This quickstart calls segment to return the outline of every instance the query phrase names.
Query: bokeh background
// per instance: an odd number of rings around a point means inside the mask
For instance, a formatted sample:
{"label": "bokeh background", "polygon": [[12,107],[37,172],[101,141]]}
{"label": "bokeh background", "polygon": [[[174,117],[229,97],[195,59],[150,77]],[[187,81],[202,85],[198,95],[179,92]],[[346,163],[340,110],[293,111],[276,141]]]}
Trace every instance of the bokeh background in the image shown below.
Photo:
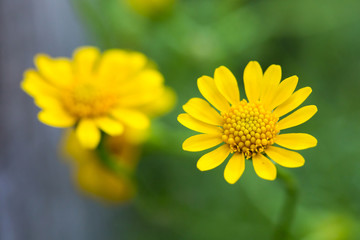
{"label": "bokeh background", "polygon": [[[181,142],[192,133],[176,122],[176,117],[181,111],[181,105],[194,96],[200,96],[196,86],[196,79],[202,75],[212,75],[216,67],[224,65],[233,71],[242,89],[242,72],[249,60],[258,60],[264,69],[271,64],[281,64],[284,78],[295,74],[300,78],[298,88],[311,85],[313,92],[305,104],[317,104],[319,111],[310,121],[293,129],[299,132],[306,132],[316,136],[319,142],[318,147],[301,152],[307,161],[303,168],[289,170],[298,180],[300,195],[294,223],[291,229],[291,238],[310,240],[360,240],[360,158],[360,106],[359,102],[360,78],[360,2],[356,0],[283,1],[251,0],[160,0],[156,1],[138,0],[73,0],[63,1],[41,0],[1,0],[0,5],[0,111],[1,115],[0,136],[0,240],[33,239],[217,239],[270,239],[285,197],[281,183],[262,180],[256,176],[250,163],[241,179],[234,185],[229,185],[223,178],[224,164],[216,169],[202,173],[196,169],[196,161],[201,154],[187,153],[181,150]],[[137,172],[139,193],[133,201],[124,204],[112,205],[94,199],[78,191],[72,180],[72,171],[59,154],[59,147],[62,131],[39,123],[36,117],[38,111],[33,102],[19,87],[24,70],[33,66],[32,60],[34,55],[41,52],[54,56],[70,57],[75,47],[93,44],[101,49],[120,48],[141,51],[154,61],[165,77],[167,85],[172,87],[178,95],[178,104],[170,114],[154,121],[151,139],[144,145]]]}

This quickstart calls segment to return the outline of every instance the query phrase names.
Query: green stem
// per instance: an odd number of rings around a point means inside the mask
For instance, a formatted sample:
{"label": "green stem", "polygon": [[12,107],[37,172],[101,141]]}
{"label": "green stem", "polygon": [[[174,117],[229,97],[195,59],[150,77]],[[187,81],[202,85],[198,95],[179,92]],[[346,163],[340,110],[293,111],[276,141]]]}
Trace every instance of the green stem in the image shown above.
{"label": "green stem", "polygon": [[293,176],[287,172],[282,169],[279,169],[278,174],[278,179],[281,181],[285,188],[286,193],[286,197],[281,213],[280,217],[276,226],[274,235],[273,240],[284,240],[289,239],[289,235],[290,229],[294,219],[296,206],[298,198],[298,187],[296,182]]}
{"label": "green stem", "polygon": [[101,140],[97,148],[96,147],[96,152],[102,164],[111,171],[112,171],[119,176],[123,177],[125,176],[130,180],[134,180],[133,177],[133,172],[129,169],[124,166],[114,158],[108,150],[107,146],[106,146],[105,142],[106,137],[105,134],[102,134]]}

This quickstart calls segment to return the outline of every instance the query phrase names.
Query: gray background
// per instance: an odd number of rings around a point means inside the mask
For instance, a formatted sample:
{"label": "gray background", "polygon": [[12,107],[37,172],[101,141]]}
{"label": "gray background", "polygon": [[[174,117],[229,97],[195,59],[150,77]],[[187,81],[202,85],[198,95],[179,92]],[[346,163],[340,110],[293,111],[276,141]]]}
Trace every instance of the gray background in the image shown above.
{"label": "gray background", "polygon": [[0,0],[0,7],[0,106],[1,119],[0,136],[1,151],[0,170],[0,240],[29,239],[88,239],[109,239],[113,234],[113,228],[116,223],[113,218],[117,213],[126,211],[126,207],[114,209],[103,205],[78,193],[71,180],[71,170],[58,156],[58,142],[61,136],[61,130],[45,126],[37,121],[36,115],[38,110],[34,105],[32,99],[23,92],[19,87],[25,69],[33,67],[33,56],[41,51],[52,56],[71,56],[73,50],[78,46],[90,44],[81,24],[72,7],[70,1],[58,0]]}

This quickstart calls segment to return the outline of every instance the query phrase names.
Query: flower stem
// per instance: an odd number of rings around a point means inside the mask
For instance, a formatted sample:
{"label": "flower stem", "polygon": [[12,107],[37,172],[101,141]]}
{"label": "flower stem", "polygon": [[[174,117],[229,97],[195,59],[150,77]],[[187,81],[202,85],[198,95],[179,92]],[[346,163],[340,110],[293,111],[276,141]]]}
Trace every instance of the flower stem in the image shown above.
{"label": "flower stem", "polygon": [[296,182],[293,176],[284,170],[279,168],[278,175],[278,179],[281,181],[285,188],[286,194],[286,198],[282,208],[280,217],[279,218],[278,223],[275,228],[275,231],[273,239],[276,240],[284,240],[289,239],[290,233],[289,235],[290,229],[294,219],[296,206],[298,198],[298,187]]}
{"label": "flower stem", "polygon": [[107,137],[103,134],[101,138],[100,142],[97,148],[96,147],[96,152],[102,164],[111,171],[118,175],[122,177],[126,176],[129,180],[133,180],[133,173],[129,169],[124,166],[118,161],[115,160],[113,156],[109,151],[105,143],[105,138]]}

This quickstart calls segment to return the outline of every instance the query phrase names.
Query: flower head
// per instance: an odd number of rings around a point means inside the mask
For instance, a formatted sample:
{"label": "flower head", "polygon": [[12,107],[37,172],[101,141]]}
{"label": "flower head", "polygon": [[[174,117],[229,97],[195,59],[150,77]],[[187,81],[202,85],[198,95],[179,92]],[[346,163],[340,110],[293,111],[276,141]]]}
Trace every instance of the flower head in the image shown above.
{"label": "flower head", "polygon": [[[123,135],[113,137],[108,135],[103,141],[105,141],[105,146],[111,157],[112,165],[106,164],[99,154],[96,150],[84,148],[80,143],[73,130],[67,132],[64,139],[63,148],[65,154],[69,156],[69,161],[73,168],[74,180],[77,186],[85,193],[91,196],[105,201],[111,203],[121,203],[132,199],[136,193],[136,186],[131,176],[134,172],[139,159],[139,152],[140,144],[146,139],[142,134],[144,133],[126,129]],[[136,141],[133,140],[135,135],[138,137]],[[122,169],[122,171],[115,171],[118,169]]]}
{"label": "flower head", "polygon": [[[38,54],[35,58],[35,63],[37,70],[32,69],[25,72],[22,87],[27,93],[33,97],[35,102],[42,110],[37,117],[41,122],[54,127],[76,127],[76,134],[82,145],[87,148],[95,148],[100,140],[100,130],[112,136],[121,135],[126,127],[142,130],[147,129],[150,123],[146,109],[155,104],[167,99],[169,92],[164,86],[163,76],[143,54],[136,52],[131,52],[120,50],[107,50],[102,55],[96,47],[81,47],[74,52],[73,59],[61,58],[52,59],[45,54]],[[162,104],[163,111],[171,106]]]}
{"label": "flower head", "polygon": [[[203,76],[197,80],[199,90],[207,101],[199,98],[192,98],[182,107],[186,113],[178,115],[178,121],[188,128],[201,133],[184,140],[183,149],[187,151],[202,151],[222,144],[221,146],[202,156],[197,163],[199,170],[204,171],[212,169],[223,163],[228,156],[232,155],[225,168],[224,177],[230,183],[235,183],[241,176],[245,168],[245,159],[252,160],[255,171],[260,178],[273,181],[276,177],[276,168],[271,160],[282,166],[291,168],[303,166],[305,160],[300,154],[291,150],[300,150],[316,146],[318,141],[311,135],[304,133],[290,133],[280,134],[280,131],[302,124],[311,118],[317,111],[317,107],[313,105],[306,106],[292,112],[296,108],[303,103],[312,91],[310,87],[306,87],[294,92],[298,82],[298,76],[292,76],[281,81],[281,67],[277,65],[272,65],[263,73],[259,63],[251,60],[244,70],[244,83],[247,100],[241,100],[237,81],[229,69],[223,66],[216,68],[214,78]],[[274,144],[290,149],[290,150],[274,146]]]}

